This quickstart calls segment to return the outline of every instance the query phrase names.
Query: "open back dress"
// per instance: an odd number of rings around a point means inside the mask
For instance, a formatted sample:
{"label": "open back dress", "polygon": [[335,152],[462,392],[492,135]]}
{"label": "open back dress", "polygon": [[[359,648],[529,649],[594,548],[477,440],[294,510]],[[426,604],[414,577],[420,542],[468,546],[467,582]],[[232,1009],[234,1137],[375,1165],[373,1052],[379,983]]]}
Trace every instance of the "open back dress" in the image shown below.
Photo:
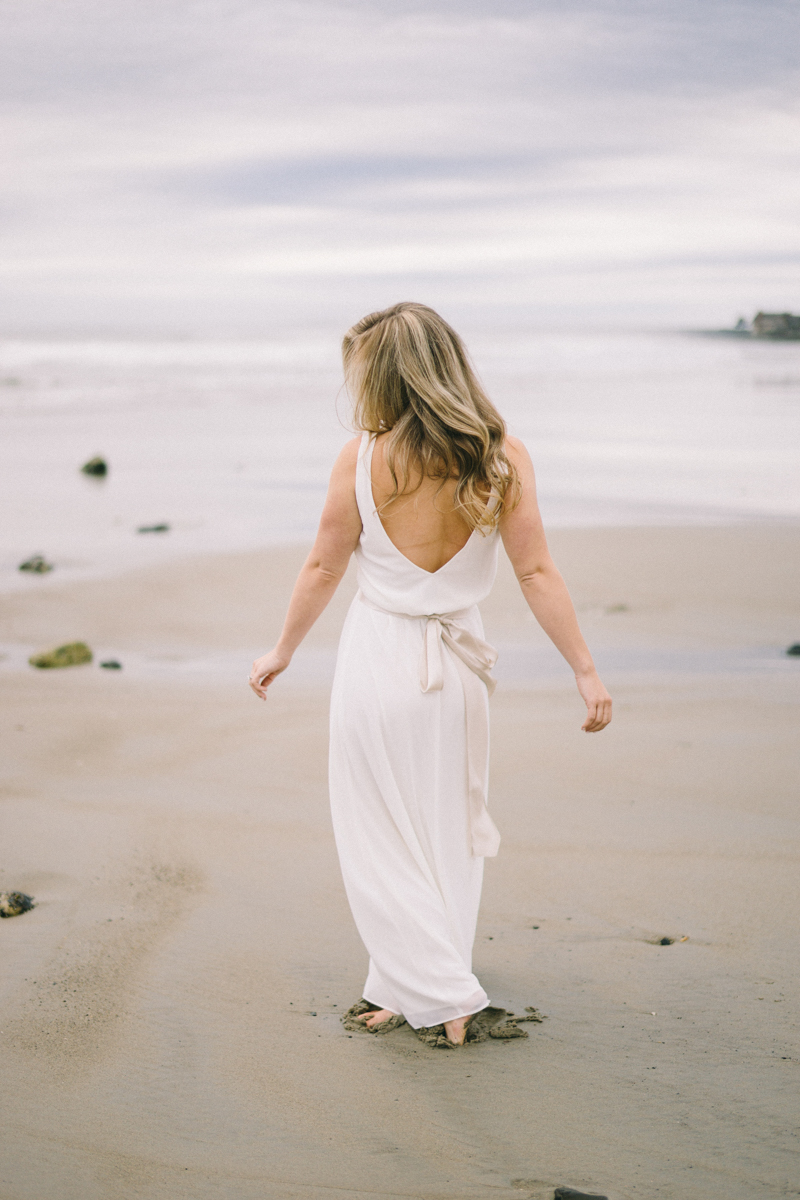
{"label": "open back dress", "polygon": [[500,838],[486,808],[488,777],[488,698],[496,655],[485,642],[478,603],[490,593],[497,569],[498,533],[473,532],[463,549],[434,573],[415,565],[393,544],[382,523],[373,498],[371,468],[375,437],[363,434],[357,463],[355,492],[363,527],[356,553],[359,590],[349,610],[341,636],[331,703],[330,792],[333,824],[345,887],[356,924],[371,959],[363,996],[370,1003],[403,1015],[412,1027],[431,1026],[481,1010],[489,999],[472,971],[472,953],[483,875],[483,857],[496,854]]}

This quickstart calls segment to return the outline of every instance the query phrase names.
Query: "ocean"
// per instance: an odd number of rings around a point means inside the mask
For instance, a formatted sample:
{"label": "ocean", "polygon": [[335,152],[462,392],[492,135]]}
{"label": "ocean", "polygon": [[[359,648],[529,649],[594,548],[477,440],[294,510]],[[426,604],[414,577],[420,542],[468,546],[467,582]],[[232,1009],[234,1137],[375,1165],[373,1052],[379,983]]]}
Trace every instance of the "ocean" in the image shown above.
{"label": "ocean", "polygon": [[[311,541],[322,505],[330,466],[349,433],[349,401],[342,386],[338,337],[326,330],[269,341],[7,340],[0,342],[0,501],[3,513],[0,569],[2,589],[26,586],[17,565],[36,552],[56,564],[60,577],[87,577],[180,556]],[[550,527],[784,521],[800,518],[800,343],[773,343],[675,333],[557,333],[480,329],[467,338],[478,373],[514,433],[526,442],[535,463],[544,523]],[[80,465],[98,453],[109,463],[106,479],[81,475]],[[167,523],[167,532],[141,534],[139,526]]]}

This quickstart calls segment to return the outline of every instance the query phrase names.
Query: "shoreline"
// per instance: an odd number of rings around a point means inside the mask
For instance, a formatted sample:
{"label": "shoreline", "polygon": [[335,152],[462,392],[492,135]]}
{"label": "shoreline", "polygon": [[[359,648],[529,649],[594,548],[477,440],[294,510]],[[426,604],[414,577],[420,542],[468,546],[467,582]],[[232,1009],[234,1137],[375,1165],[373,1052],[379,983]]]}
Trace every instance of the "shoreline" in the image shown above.
{"label": "shoreline", "polygon": [[[645,642],[667,647],[727,647],[748,636],[756,642],[798,640],[792,616],[800,611],[800,523],[715,526],[633,526],[551,530],[548,541],[591,642],[593,631],[613,645],[637,633]],[[66,581],[55,574],[28,578],[24,590],[6,593],[0,630],[2,643],[85,640],[142,652],[154,645],[217,651],[259,646],[277,636],[293,583],[309,549],[308,543],[253,550],[189,555],[94,578]],[[488,635],[505,641],[523,639],[539,646],[547,642],[525,605],[501,547],[497,581],[491,595],[480,605]],[[346,609],[357,589],[353,560],[332,602],[311,631],[305,644],[317,648],[335,646]]]}
{"label": "shoreline", "polygon": [[[254,541],[250,544],[216,545],[208,547],[178,544],[186,532],[180,523],[165,534],[133,535],[127,552],[122,552],[119,544],[105,546],[103,561],[93,561],[77,550],[63,554],[42,551],[41,538],[30,538],[24,549],[7,547],[0,554],[0,597],[29,594],[42,586],[76,585],[114,579],[132,572],[155,570],[194,561],[230,556],[281,553],[312,545],[315,526],[288,537]],[[591,501],[566,501],[557,498],[554,503],[561,516],[545,522],[548,539],[553,537],[638,529],[792,529],[800,526],[800,514],[789,512],[752,512],[710,508],[675,509],[670,506],[627,502],[609,502],[597,520],[587,521],[585,512],[593,506]],[[40,575],[19,572],[19,564],[36,553],[53,563],[53,571]],[[156,538],[165,540],[147,546],[140,538]],[[582,519],[574,514],[568,519],[565,514],[570,508],[582,512]],[[35,542],[39,546],[35,551],[30,548]]]}

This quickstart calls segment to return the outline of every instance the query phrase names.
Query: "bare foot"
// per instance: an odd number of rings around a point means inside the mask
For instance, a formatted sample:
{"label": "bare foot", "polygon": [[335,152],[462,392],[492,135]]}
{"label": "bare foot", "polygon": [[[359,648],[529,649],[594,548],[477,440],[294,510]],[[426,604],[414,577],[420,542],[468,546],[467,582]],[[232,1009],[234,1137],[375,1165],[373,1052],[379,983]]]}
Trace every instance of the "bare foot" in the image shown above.
{"label": "bare foot", "polygon": [[445,1034],[448,1040],[451,1044],[459,1046],[464,1044],[466,1035],[467,1027],[475,1014],[470,1014],[444,1023]]}
{"label": "bare foot", "polygon": [[387,1009],[381,1009],[381,1010],[369,1012],[362,1014],[356,1018],[360,1022],[364,1023],[368,1028],[372,1028],[398,1015]]}

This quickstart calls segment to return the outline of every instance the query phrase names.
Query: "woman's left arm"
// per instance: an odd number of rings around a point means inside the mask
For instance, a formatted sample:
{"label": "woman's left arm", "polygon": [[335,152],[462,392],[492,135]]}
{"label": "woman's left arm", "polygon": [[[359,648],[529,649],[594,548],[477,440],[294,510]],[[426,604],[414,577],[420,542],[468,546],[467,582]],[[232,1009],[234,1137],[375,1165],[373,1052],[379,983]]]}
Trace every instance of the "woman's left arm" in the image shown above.
{"label": "woman's left arm", "polygon": [[250,687],[260,699],[266,699],[266,690],[276,677],[288,667],[296,649],[330,601],[347,568],[350,558],[358,543],[362,526],[355,495],[355,473],[360,439],[356,438],[346,444],[334,465],[315,543],[299,575],[293,590],[281,635],[274,648],[254,661],[249,680]]}
{"label": "woman's left arm", "polygon": [[503,514],[500,521],[500,533],[523,594],[534,616],[574,671],[578,689],[587,707],[587,715],[582,727],[585,732],[597,732],[606,727],[612,718],[612,701],[598,674],[580,630],[569,592],[549,553],[538,507],[533,467],[526,448],[517,438],[506,439],[506,451],[518,473],[521,491],[516,507]]}

